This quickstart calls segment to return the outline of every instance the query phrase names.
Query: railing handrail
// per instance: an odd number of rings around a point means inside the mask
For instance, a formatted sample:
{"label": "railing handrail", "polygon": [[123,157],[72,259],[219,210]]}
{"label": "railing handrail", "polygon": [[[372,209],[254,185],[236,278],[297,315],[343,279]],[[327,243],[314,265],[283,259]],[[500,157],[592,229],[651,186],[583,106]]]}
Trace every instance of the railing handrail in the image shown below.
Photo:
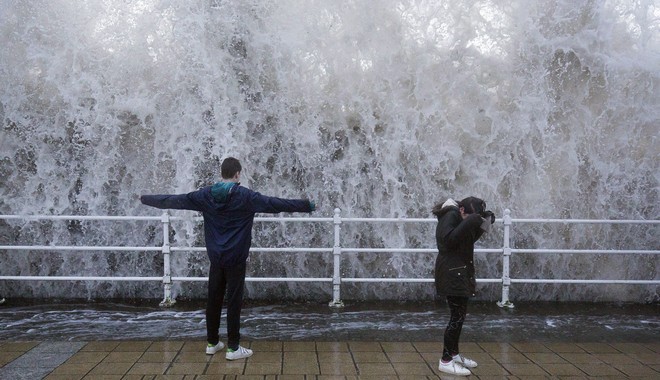
{"label": "railing handrail", "polygon": [[[137,215],[133,216],[119,215],[59,215],[37,214],[0,214],[0,219],[23,219],[32,221],[41,219],[46,220],[113,220],[158,221],[162,219],[162,216],[153,216]],[[511,221],[517,223],[573,223],[584,224],[591,223],[614,224],[660,224],[660,220],[652,219],[576,219],[554,218],[511,218]],[[435,222],[438,220],[432,217],[424,218],[413,218],[405,217],[342,217],[342,222]],[[282,215],[280,216],[256,216],[254,221],[296,221],[319,222],[332,222],[334,217],[312,217],[288,216]],[[199,216],[185,217],[179,216],[169,216],[170,220],[192,220],[201,221],[204,219]],[[502,222],[504,218],[496,218],[496,222]]]}
{"label": "railing handrail", "polygon": [[511,218],[512,222],[517,223],[553,223],[576,224],[660,224],[660,220],[651,220],[641,219],[637,220],[633,219],[549,219],[541,218],[537,219],[533,219]]}
{"label": "railing handrail", "polygon": [[[432,283],[434,278],[395,278],[341,277],[341,255],[353,253],[437,253],[437,247],[416,248],[398,247],[345,247],[341,245],[340,231],[342,223],[437,223],[437,218],[419,218],[397,217],[383,218],[341,217],[339,209],[335,209],[333,217],[263,216],[254,217],[255,222],[286,222],[331,223],[334,227],[334,247],[251,247],[250,252],[284,252],[333,253],[333,275],[328,277],[247,277],[245,281],[254,282],[330,282],[333,286],[333,299],[330,306],[341,306],[340,287],[342,283],[370,283],[383,282],[406,283]],[[83,276],[0,276],[0,280],[61,281],[158,281],[163,283],[165,295],[162,305],[170,305],[175,302],[171,295],[172,281],[208,281],[207,277],[184,277],[171,275],[170,260],[171,253],[184,251],[203,252],[205,247],[170,246],[169,233],[172,221],[188,221],[201,222],[204,218],[197,216],[190,217],[172,216],[166,212],[158,216],[47,215],[0,215],[0,220],[23,220],[30,222],[42,220],[149,221],[161,222],[163,226],[163,246],[114,246],[0,245],[0,250],[84,251],[161,251],[164,257],[164,273],[162,277],[147,277],[123,276],[119,277]],[[660,285],[660,280],[581,279],[514,279],[510,277],[509,259],[512,254],[524,253],[543,254],[557,253],[564,254],[660,254],[660,250],[620,249],[563,249],[541,248],[510,248],[510,229],[514,223],[560,224],[660,224],[660,220],[608,219],[559,219],[543,218],[539,219],[519,218],[511,218],[508,208],[504,213],[504,217],[496,219],[496,223],[503,225],[503,246],[499,248],[476,248],[474,252],[487,254],[498,253],[503,257],[502,278],[478,278],[477,283],[502,283],[502,300],[497,304],[503,307],[514,307],[508,298],[510,284],[515,283],[597,284],[619,284]]]}

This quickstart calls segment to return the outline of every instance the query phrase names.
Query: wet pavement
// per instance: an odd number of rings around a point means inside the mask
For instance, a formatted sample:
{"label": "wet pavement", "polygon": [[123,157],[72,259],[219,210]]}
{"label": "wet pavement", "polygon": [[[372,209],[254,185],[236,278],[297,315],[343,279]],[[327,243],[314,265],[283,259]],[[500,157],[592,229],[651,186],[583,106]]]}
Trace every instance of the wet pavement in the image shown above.
{"label": "wet pavement", "polygon": [[[437,368],[441,346],[440,342],[334,341],[247,341],[242,343],[254,350],[254,355],[247,359],[227,361],[222,353],[205,355],[203,341],[158,340],[140,341],[55,342],[47,341],[13,342],[3,341],[0,345],[0,379],[106,379],[143,380],[164,379],[197,380],[212,379],[235,380],[298,379],[302,380],[403,379],[453,379],[457,377],[442,375]],[[660,378],[660,343],[612,342],[608,343],[520,342],[463,342],[461,352],[479,363],[470,379],[655,379]]]}
{"label": "wet pavement", "polygon": [[[119,304],[21,304],[10,302],[0,308],[0,379],[232,379],[299,379],[303,380],[356,379],[451,379],[456,377],[441,375],[437,368],[442,348],[442,335],[447,313],[445,306],[433,304],[356,303],[337,310],[321,304],[246,305],[243,315],[242,344],[256,352],[250,359],[227,361],[221,352],[211,356],[204,353],[205,322],[201,303],[181,303],[173,308]],[[660,379],[660,316],[658,305],[521,303],[512,310],[504,310],[488,303],[471,303],[462,338],[461,352],[479,363],[470,379]]]}

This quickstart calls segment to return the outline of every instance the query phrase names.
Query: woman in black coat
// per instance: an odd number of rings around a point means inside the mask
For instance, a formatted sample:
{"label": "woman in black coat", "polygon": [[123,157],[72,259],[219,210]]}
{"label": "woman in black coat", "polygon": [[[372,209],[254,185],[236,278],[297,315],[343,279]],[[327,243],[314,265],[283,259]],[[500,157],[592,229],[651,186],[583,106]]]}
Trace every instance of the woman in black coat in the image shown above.
{"label": "woman in black coat", "polygon": [[439,370],[443,372],[458,375],[471,375],[469,368],[477,367],[476,362],[459,354],[459,340],[467,309],[468,298],[475,296],[476,286],[474,263],[474,244],[481,237],[483,233],[488,231],[495,218],[492,212],[486,210],[486,205],[484,201],[475,197],[468,197],[459,202],[449,199],[445,202],[434,207],[432,212],[438,217],[438,224],[436,230],[436,240],[439,253],[436,260],[435,271],[435,282],[437,295],[446,297],[450,312],[450,319],[444,334],[444,345],[442,358],[439,363]]}

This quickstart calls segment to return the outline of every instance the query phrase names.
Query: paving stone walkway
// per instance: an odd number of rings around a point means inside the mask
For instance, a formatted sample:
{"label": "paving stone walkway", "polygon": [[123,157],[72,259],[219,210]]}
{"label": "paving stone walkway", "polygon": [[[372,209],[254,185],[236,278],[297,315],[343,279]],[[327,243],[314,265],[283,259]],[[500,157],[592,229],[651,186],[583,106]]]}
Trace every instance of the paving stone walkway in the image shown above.
{"label": "paving stone walkway", "polygon": [[[211,356],[204,353],[205,342],[160,340],[156,341],[94,341],[90,342],[12,341],[0,342],[0,379],[15,380],[25,379],[72,380],[80,379],[165,380],[320,380],[457,379],[462,377],[442,375],[437,368],[442,342],[428,342],[339,341],[335,342],[311,341],[255,341],[241,343],[255,351],[252,358],[228,362],[221,353]],[[462,344],[462,353],[480,363],[468,379],[613,379],[660,379],[660,343],[613,342],[607,343],[570,343],[560,342],[526,343],[467,342]]]}

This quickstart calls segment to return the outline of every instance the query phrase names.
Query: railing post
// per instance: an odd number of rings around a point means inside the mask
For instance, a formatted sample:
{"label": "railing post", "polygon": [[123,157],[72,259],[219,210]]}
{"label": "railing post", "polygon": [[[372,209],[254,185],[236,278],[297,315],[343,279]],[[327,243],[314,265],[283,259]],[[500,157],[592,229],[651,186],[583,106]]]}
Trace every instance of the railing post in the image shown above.
{"label": "railing post", "polygon": [[177,302],[172,297],[171,292],[172,282],[171,278],[170,247],[169,235],[170,225],[170,215],[166,212],[161,215],[161,220],[163,228],[163,242],[162,249],[164,264],[164,273],[163,277],[164,291],[164,299],[159,305],[163,307],[169,307],[175,304]]}
{"label": "railing post", "polygon": [[514,308],[514,304],[509,299],[509,290],[511,284],[510,273],[510,258],[511,254],[510,239],[510,229],[512,222],[509,209],[505,209],[503,220],[504,226],[503,249],[502,288],[502,300],[497,302],[497,306],[504,308]]}
{"label": "railing post", "polygon": [[333,258],[333,299],[329,304],[330,307],[339,308],[345,306],[341,300],[341,247],[340,243],[341,219],[340,215],[341,211],[339,208],[335,208],[333,217],[334,233]]}

